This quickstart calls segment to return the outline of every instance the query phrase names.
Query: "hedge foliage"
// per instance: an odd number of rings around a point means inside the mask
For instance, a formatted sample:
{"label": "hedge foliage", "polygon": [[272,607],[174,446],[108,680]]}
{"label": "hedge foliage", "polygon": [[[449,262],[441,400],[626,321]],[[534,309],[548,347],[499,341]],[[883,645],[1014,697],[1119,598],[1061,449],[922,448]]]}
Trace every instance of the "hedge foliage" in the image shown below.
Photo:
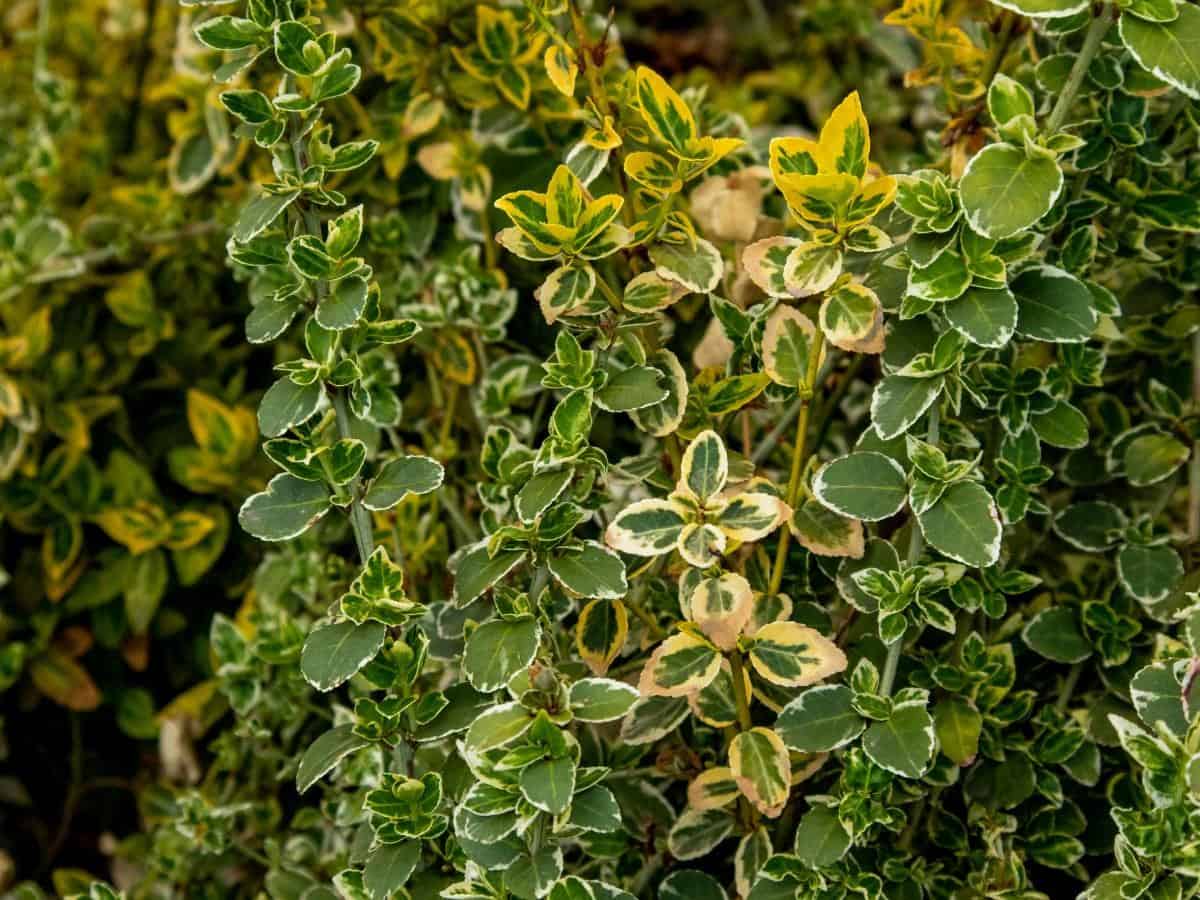
{"label": "hedge foliage", "polygon": [[18,0],[1,12],[0,335],[0,759],[0,887],[15,897],[530,900],[923,900],[1177,900],[1200,896],[1200,114],[1200,7],[1185,0],[1016,0],[764,3],[410,0]]}

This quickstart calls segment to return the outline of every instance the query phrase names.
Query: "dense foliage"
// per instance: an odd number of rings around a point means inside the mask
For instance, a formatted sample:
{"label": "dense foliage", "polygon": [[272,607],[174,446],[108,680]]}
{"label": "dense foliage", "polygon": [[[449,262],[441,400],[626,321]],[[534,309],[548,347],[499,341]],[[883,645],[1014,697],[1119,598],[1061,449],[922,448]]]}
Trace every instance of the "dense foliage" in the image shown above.
{"label": "dense foliage", "polygon": [[0,13],[0,117],[0,505],[5,602],[0,610],[0,888],[23,900],[41,897],[566,900],[1198,898],[1200,893],[1200,119],[1200,7],[1184,0],[956,0],[624,3],[322,0],[22,0]]}

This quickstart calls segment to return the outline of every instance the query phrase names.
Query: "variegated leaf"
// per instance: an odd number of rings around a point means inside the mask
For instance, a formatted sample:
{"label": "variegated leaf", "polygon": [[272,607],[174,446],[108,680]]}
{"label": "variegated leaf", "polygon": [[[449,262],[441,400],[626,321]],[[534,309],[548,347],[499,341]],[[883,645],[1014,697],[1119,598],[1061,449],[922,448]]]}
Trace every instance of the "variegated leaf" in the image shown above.
{"label": "variegated leaf", "polygon": [[644,667],[639,683],[639,690],[642,696],[685,697],[692,692],[700,690],[714,679],[720,670],[721,654],[707,641],[686,632],[681,632],[666,639],[657,647]]}
{"label": "variegated leaf", "polygon": [[790,790],[791,771],[789,754],[781,738],[772,729],[756,727],[735,736],[729,748],[730,769],[741,791],[760,812],[771,818],[778,816],[787,802]]}
{"label": "variegated leaf", "polygon": [[847,664],[846,656],[838,646],[811,627],[788,621],[768,624],[753,635],[749,645],[749,658],[756,672],[768,681],[783,686],[797,687],[811,684],[844,670]]}

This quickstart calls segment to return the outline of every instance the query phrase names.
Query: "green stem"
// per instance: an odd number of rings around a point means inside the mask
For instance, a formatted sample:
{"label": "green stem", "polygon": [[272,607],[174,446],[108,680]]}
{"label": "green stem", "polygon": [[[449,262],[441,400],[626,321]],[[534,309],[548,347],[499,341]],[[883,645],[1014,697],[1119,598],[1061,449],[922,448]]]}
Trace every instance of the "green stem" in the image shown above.
{"label": "green stem", "polygon": [[[1200,540],[1200,438],[1194,442],[1189,469],[1188,535],[1189,545],[1195,547]],[[1200,414],[1200,330],[1192,334],[1192,389],[1193,411]]]}
{"label": "green stem", "polygon": [[[818,329],[814,333],[810,347],[805,383],[799,387],[801,405],[799,412],[789,480],[785,499],[789,506],[794,507],[798,499],[806,454],[806,441],[814,388],[817,380],[823,345],[823,332]],[[790,530],[785,526],[781,532],[767,593],[771,597],[778,593],[781,585],[790,541]]]}
{"label": "green stem", "polygon": [[1046,123],[1046,132],[1052,134],[1061,128],[1081,86],[1089,67],[1113,21],[1113,7],[1108,3],[1104,3],[1100,12],[1092,22],[1085,36],[1083,45],[1069,74],[1068,79]]}
{"label": "green stem", "polygon": [[1083,664],[1080,662],[1073,664],[1061,687],[1055,706],[1056,711],[1060,713],[1065,713],[1077,684],[1082,673]]}
{"label": "green stem", "polygon": [[750,713],[749,702],[745,689],[744,663],[742,653],[735,649],[730,655],[731,672],[734,696],[740,731],[748,731],[753,727]]}
{"label": "green stem", "polygon": [[[881,681],[881,693],[885,696],[891,695],[904,642],[902,637],[889,646]],[[914,566],[919,560],[924,549],[924,541],[920,526],[914,517],[911,523],[911,530],[906,561],[908,566]],[[927,431],[927,442],[934,445],[938,443],[940,424],[940,410],[936,400],[930,409]]]}
{"label": "green stem", "polygon": [[[361,504],[361,478],[356,475],[349,485],[353,498],[348,513],[361,561],[365,565],[375,546],[372,524],[370,514]],[[331,391],[337,428],[340,438],[345,439],[353,436],[344,397],[341,391]]]}

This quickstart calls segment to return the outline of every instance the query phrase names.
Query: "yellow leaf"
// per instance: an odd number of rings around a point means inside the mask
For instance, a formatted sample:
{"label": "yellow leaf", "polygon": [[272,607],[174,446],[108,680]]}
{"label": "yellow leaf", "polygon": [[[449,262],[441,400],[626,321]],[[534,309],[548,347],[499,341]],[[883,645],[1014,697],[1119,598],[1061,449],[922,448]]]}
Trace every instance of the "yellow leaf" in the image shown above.
{"label": "yellow leaf", "polygon": [[114,540],[124,545],[136,556],[162,544],[170,536],[170,523],[164,510],[149,501],[141,501],[133,506],[106,510],[95,517],[94,521]]}
{"label": "yellow leaf", "polygon": [[636,94],[643,118],[649,128],[657,138],[680,154],[685,154],[689,146],[698,136],[696,122],[690,109],[677,92],[657,73],[645,66],[640,66],[636,73]]}
{"label": "yellow leaf", "polygon": [[834,171],[862,178],[866,172],[870,148],[869,128],[858,93],[854,91],[835,108],[821,130],[820,143],[833,162]]}
{"label": "yellow leaf", "polygon": [[475,355],[470,343],[460,332],[443,328],[435,333],[434,342],[434,363],[436,368],[449,379],[467,387],[473,384],[477,373]]}
{"label": "yellow leaf", "polygon": [[555,88],[568,97],[573,96],[579,68],[575,61],[575,55],[571,49],[561,44],[554,44],[546,49],[543,60],[547,74]]}

